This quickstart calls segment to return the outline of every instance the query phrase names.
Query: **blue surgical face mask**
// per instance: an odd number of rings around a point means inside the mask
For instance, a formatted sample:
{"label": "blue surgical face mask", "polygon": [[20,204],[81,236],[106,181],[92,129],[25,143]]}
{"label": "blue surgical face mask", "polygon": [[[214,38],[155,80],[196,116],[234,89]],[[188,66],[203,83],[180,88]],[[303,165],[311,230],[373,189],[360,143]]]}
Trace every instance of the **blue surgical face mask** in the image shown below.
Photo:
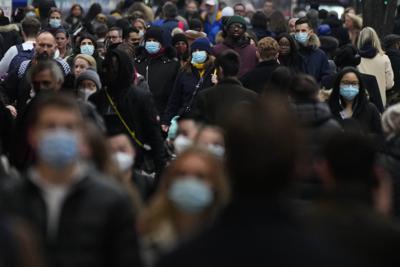
{"label": "blue surgical face mask", "polygon": [[168,192],[168,197],[174,204],[181,211],[193,214],[198,213],[210,206],[214,199],[214,195],[211,189],[207,184],[195,177],[189,176],[185,177],[181,177],[177,178],[170,188]]}
{"label": "blue surgical face mask", "polygon": [[26,13],[25,16],[26,17],[36,17],[36,13],[34,11],[30,11]]}
{"label": "blue surgical face mask", "polygon": [[295,38],[299,43],[304,44],[308,41],[309,37],[308,33],[306,32],[298,32],[296,33],[295,34]]}
{"label": "blue surgical face mask", "polygon": [[61,25],[61,20],[59,19],[50,19],[49,21],[49,25],[53,28],[59,28]]}
{"label": "blue surgical face mask", "polygon": [[354,100],[354,99],[359,93],[359,86],[353,85],[341,85],[340,88],[340,95],[347,100],[350,101]]}
{"label": "blue surgical face mask", "polygon": [[94,53],[95,48],[94,46],[89,44],[84,44],[86,45],[82,45],[80,48],[81,53],[84,54],[92,56]]}
{"label": "blue surgical face mask", "polygon": [[205,62],[207,58],[207,54],[206,51],[196,51],[192,53],[192,59],[191,63],[194,64],[201,64]]}
{"label": "blue surgical face mask", "polygon": [[150,54],[154,54],[158,53],[161,47],[160,43],[155,41],[146,41],[145,43],[145,47],[146,51]]}
{"label": "blue surgical face mask", "polygon": [[58,129],[54,130],[51,130],[45,133],[41,138],[38,143],[37,153],[40,160],[47,164],[51,167],[55,169],[61,170],[69,166],[77,161],[79,157],[78,139],[76,135],[72,132],[65,129]]}

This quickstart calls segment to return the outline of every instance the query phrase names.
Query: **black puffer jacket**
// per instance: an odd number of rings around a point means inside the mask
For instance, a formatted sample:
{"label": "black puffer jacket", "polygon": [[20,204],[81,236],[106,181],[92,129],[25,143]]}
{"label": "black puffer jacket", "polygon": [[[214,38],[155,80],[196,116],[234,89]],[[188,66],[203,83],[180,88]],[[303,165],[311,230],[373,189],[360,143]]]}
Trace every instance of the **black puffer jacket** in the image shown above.
{"label": "black puffer jacket", "polygon": [[150,90],[153,95],[158,114],[163,114],[168,102],[170,96],[172,92],[173,87],[180,65],[179,61],[176,58],[176,53],[173,47],[166,47],[164,52],[158,56],[150,56],[144,48],[140,46],[136,52],[135,67],[138,73],[144,76],[148,83]]}
{"label": "black puffer jacket", "polygon": [[50,239],[47,233],[47,210],[42,190],[28,176],[2,189],[2,199],[10,213],[22,218],[31,225],[41,239],[47,258],[48,266],[73,267],[85,266],[98,267],[104,267],[141,266],[140,259],[138,254],[137,237],[135,231],[133,209],[128,194],[115,184],[111,182],[110,178],[105,177],[93,170],[88,170],[81,174],[85,177],[71,187],[62,207],[60,214],[57,234]]}

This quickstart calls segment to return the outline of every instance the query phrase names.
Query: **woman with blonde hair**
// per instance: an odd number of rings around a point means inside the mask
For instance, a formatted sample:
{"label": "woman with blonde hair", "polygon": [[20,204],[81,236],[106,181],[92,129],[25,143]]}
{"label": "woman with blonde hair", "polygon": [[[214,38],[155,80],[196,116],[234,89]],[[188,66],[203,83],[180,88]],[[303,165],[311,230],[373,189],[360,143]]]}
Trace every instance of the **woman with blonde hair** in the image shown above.
{"label": "woman with blonde hair", "polygon": [[347,13],[344,17],[345,21],[344,22],[344,26],[348,31],[349,37],[351,41],[352,44],[356,46],[357,44],[358,39],[360,31],[361,31],[363,23],[363,21],[361,17],[355,14],[351,13]]}
{"label": "woman with blonde hair", "polygon": [[229,189],[228,182],[223,172],[222,162],[209,152],[200,148],[193,147],[186,150],[175,159],[166,170],[158,190],[153,197],[148,206],[144,211],[139,219],[139,231],[142,236],[142,241],[143,255],[146,262],[151,266],[159,257],[168,252],[181,242],[193,236],[212,222],[216,217],[221,209],[227,204],[229,197]]}
{"label": "woman with blonde hair", "polygon": [[97,70],[97,66],[96,61],[94,58],[94,57],[84,54],[80,54],[76,55],[73,61],[73,71],[76,79],[82,72],[83,72],[89,68],[91,68],[96,71]]}
{"label": "woman with blonde hair", "polygon": [[394,75],[390,60],[383,50],[378,36],[374,29],[370,27],[365,27],[360,33],[358,44],[359,53],[361,57],[361,62],[357,67],[360,72],[366,74],[372,75],[376,77],[378,84],[381,97],[383,105],[386,106],[386,90],[391,89],[394,85]]}

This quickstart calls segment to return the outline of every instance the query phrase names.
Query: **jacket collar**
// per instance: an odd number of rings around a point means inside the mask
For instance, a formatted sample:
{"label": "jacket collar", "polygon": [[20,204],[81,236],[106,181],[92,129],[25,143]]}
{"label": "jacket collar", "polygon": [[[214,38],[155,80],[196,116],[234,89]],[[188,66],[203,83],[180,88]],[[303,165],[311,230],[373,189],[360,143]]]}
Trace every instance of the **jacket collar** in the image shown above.
{"label": "jacket collar", "polygon": [[227,84],[232,84],[242,86],[242,83],[236,78],[226,78],[222,79],[222,80],[218,82],[218,85]]}

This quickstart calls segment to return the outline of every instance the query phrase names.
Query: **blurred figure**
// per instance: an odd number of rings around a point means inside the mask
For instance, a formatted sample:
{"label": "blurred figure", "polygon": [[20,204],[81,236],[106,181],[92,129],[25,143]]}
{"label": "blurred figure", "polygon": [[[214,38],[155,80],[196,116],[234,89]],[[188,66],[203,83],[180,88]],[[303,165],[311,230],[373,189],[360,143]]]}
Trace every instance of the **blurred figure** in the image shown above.
{"label": "blurred figure", "polygon": [[394,86],[394,75],[390,60],[387,56],[382,49],[380,40],[375,30],[369,27],[365,27],[360,33],[360,34],[357,46],[361,57],[361,61],[357,68],[361,73],[369,74],[375,76],[377,80],[382,100],[383,106],[386,106],[386,91],[390,89]]}
{"label": "blurred figure", "polygon": [[362,29],[363,23],[362,18],[356,15],[351,13],[347,13],[345,16],[345,21],[344,25],[345,29],[347,29],[351,43],[356,46],[358,43],[359,36],[360,32]]}
{"label": "blurred figure", "polygon": [[272,0],[267,0],[264,2],[263,11],[267,17],[268,18],[270,18],[271,15],[274,11],[274,4]]}
{"label": "blurred figure", "polygon": [[199,6],[198,2],[194,0],[189,0],[188,2],[187,0],[185,7],[185,11],[184,16],[187,21],[189,21],[193,19],[193,18],[200,19]]}
{"label": "blurred figure", "polygon": [[201,91],[199,93],[194,102],[192,112],[198,119],[206,123],[218,126],[224,128],[233,112],[244,107],[244,106],[253,104],[257,98],[257,94],[243,87],[237,77],[239,71],[240,61],[239,55],[234,50],[226,50],[217,57],[215,63],[215,67],[217,70],[218,84],[214,86]]}
{"label": "blurred figure", "polygon": [[367,98],[363,80],[362,80],[359,72],[353,68],[349,67],[344,69],[338,74],[334,83],[333,89],[329,99],[329,106],[335,118],[342,124],[350,119],[354,119],[359,125],[361,131],[367,134],[374,134],[379,137],[382,133],[382,129],[380,121],[380,114],[376,107]]}
{"label": "blurred figure", "polygon": [[[328,24],[330,26],[331,30],[331,36],[336,38],[339,42],[339,47],[351,43],[349,36],[348,30],[343,27],[343,23],[342,22],[338,17],[337,13],[332,11],[328,13],[328,17],[323,21],[324,24]],[[355,44],[352,45],[356,45],[356,42]]]}
{"label": "blurred figure", "polygon": [[[15,214],[20,216],[37,229],[46,250],[48,264],[54,266],[60,265],[69,266],[89,265],[94,266],[125,266],[129,265],[140,266],[137,243],[137,237],[134,229],[135,223],[131,204],[127,193],[115,184],[105,178],[102,174],[91,169],[81,160],[81,152],[84,145],[83,132],[83,120],[77,104],[73,99],[58,95],[48,94],[37,101],[30,114],[29,141],[34,151],[37,160],[25,177],[11,187],[7,192],[7,200],[10,208]],[[91,229],[83,232],[82,229]],[[82,247],[88,248],[82,251]]]}
{"label": "blurred figure", "polygon": [[295,24],[298,19],[299,18],[292,18],[291,19],[290,18],[288,22],[289,32],[287,33],[291,34],[294,34],[295,32]]}
{"label": "blurred figure", "polygon": [[143,251],[145,259],[151,267],[162,256],[171,251],[180,244],[196,235],[208,227],[214,221],[221,210],[227,203],[229,196],[229,187],[220,162],[211,154],[205,150],[197,148],[192,148],[179,155],[167,168],[159,188],[151,200],[139,221],[139,230],[142,235]]}
{"label": "blurred figure", "polygon": [[[171,140],[173,140],[173,149],[175,155],[179,155],[188,148],[192,146],[195,142],[196,137],[201,127],[201,123],[189,114],[185,114],[176,119],[176,126],[171,125],[169,129],[169,133],[172,136]],[[170,133],[170,132],[174,130],[174,126],[175,128],[175,133]]]}
{"label": "blurred figure", "polygon": [[222,28],[222,23],[221,19],[222,17],[221,12],[218,7],[217,2],[214,0],[209,0],[205,1],[205,10],[201,15],[201,17],[204,22],[204,31],[207,35],[211,43],[215,44],[215,38],[217,34]]}
{"label": "blurred figure", "polygon": [[117,44],[122,43],[123,32],[121,28],[117,27],[114,27],[110,28],[107,34],[107,41],[108,39],[111,43],[112,44]]}
{"label": "blurred figure", "polygon": [[396,104],[391,106],[383,113],[382,118],[382,125],[383,131],[385,135],[385,148],[381,154],[381,161],[386,170],[390,175],[392,179],[393,187],[393,201],[392,199],[393,207],[393,215],[398,218],[400,215],[400,161],[400,104]]}
{"label": "blurred figure", "polygon": [[49,12],[48,20],[48,24],[46,28],[46,30],[50,32],[51,32],[54,36],[56,32],[61,29],[65,29],[66,31],[66,25],[63,25],[62,15],[62,11],[60,9],[56,8],[51,8]]}
{"label": "blurred figure", "polygon": [[288,200],[284,192],[291,182],[300,142],[295,124],[282,102],[272,96],[266,105],[254,104],[239,112],[235,112],[235,116],[230,121],[225,137],[226,149],[226,164],[232,187],[232,202],[222,214],[218,222],[200,236],[193,240],[185,243],[162,260],[158,266],[258,266],[294,266],[319,265],[317,261],[322,244],[318,243],[318,249],[314,245],[305,230],[301,225],[302,220],[292,212],[296,209]]}
{"label": "blurred figure", "polygon": [[195,142],[197,145],[206,149],[211,153],[217,157],[221,159],[223,159],[225,155],[225,145],[223,133],[222,129],[218,127],[210,125],[206,125],[202,127],[201,127],[196,137]]}
{"label": "blurred figure", "polygon": [[72,34],[73,34],[82,27],[83,27],[82,22],[83,24],[84,11],[81,5],[79,4],[73,4],[70,9],[70,12],[68,16],[65,21],[69,26],[69,33]]}
{"label": "blurred figure", "polygon": [[270,31],[269,31],[267,27],[268,23],[266,15],[262,12],[261,11],[257,11],[252,17],[251,21],[252,29],[258,40],[260,40],[265,37],[275,37],[275,34]]}
{"label": "blurred figure", "polygon": [[87,34],[82,34],[79,39],[75,44],[75,48],[71,56],[66,59],[68,60],[66,60],[71,67],[71,69],[74,65],[74,61],[75,57],[79,54],[84,54],[90,56],[94,58],[96,62],[96,69],[100,70],[102,65],[103,60],[100,56],[97,50],[97,44],[96,39],[94,36]]}
{"label": "blurred figure", "polygon": [[210,42],[207,38],[199,38],[194,41],[191,46],[191,55],[189,61],[181,70],[178,74],[174,84],[174,87],[169,99],[166,109],[163,116],[162,122],[165,128],[169,125],[172,118],[190,112],[192,106],[200,92],[206,88],[213,86],[212,77],[215,69],[214,64],[214,58],[212,55],[212,50]]}
{"label": "blurred figure", "polygon": [[379,265],[390,266],[398,266],[400,258],[397,252],[400,247],[400,234],[398,226],[385,217],[390,209],[391,189],[390,179],[386,178],[378,162],[376,146],[370,138],[354,133],[347,133],[334,136],[327,142],[322,151],[323,158],[318,169],[325,189],[325,195],[316,205],[314,212],[314,224],[309,225],[313,230],[313,235],[324,237],[326,242],[334,246],[336,260],[341,260],[341,254],[344,258],[342,263],[337,262],[337,266],[375,266]]}
{"label": "blurred figure", "polygon": [[383,41],[384,49],[386,53],[390,60],[394,75],[394,85],[391,90],[386,92],[388,105],[395,104],[400,101],[400,35],[391,34],[384,37]]}
{"label": "blurred figure", "polygon": [[255,47],[250,44],[250,40],[245,36],[246,28],[246,21],[240,16],[234,15],[227,20],[225,24],[227,36],[222,43],[215,46],[213,51],[215,56],[217,57],[223,52],[229,49],[233,49],[239,54],[240,58],[240,67],[238,77],[241,77],[245,74],[251,70],[257,65],[258,61],[257,52]]}
{"label": "blurred figure", "polygon": [[269,28],[275,35],[276,36],[280,35],[281,33],[285,33],[289,32],[289,29],[287,25],[287,22],[282,12],[277,10],[272,13],[269,18]]}
{"label": "blurred figure", "polygon": [[292,84],[293,76],[294,76],[292,71],[287,67],[283,66],[279,66],[272,72],[269,80],[266,85],[263,89],[261,95],[263,96],[267,96],[273,94],[281,95],[282,97],[287,98],[288,96],[289,91],[290,87]]}
{"label": "blurred figure", "polygon": [[240,80],[245,88],[247,88],[259,94],[262,93],[265,86],[269,80],[272,73],[279,65],[277,60],[279,55],[279,50],[280,48],[278,42],[274,39],[270,37],[265,37],[258,42],[258,52],[260,56],[260,63],[252,70],[243,76]]}

